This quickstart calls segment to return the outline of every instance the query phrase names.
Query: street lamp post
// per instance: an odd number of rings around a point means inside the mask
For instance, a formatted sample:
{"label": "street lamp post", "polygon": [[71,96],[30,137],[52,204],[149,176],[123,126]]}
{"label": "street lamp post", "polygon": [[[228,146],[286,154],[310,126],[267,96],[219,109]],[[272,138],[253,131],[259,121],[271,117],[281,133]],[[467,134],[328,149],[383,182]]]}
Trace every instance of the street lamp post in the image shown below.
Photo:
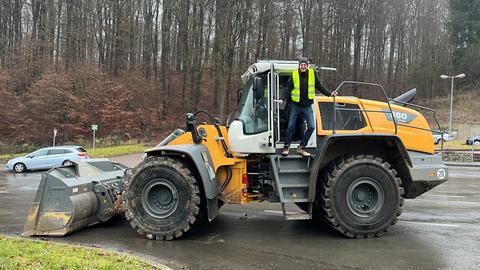
{"label": "street lamp post", "polygon": [[[443,79],[451,79],[451,87],[450,104],[449,123],[449,136],[452,136],[452,119],[453,101],[454,84],[454,80],[455,78],[462,79],[460,78],[465,78],[466,75],[462,73],[462,74],[452,76],[448,75],[441,75],[440,78]],[[442,141],[443,139],[443,134],[442,136]]]}

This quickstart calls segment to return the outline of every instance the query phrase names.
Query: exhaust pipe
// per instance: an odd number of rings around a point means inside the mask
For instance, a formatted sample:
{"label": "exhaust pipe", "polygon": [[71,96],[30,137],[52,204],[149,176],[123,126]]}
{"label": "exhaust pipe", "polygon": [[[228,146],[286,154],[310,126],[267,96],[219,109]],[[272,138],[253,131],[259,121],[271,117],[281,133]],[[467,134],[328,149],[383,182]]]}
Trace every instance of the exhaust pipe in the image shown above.
{"label": "exhaust pipe", "polygon": [[121,211],[122,178],[127,167],[123,165],[111,162],[107,159],[89,159],[84,161],[74,162],[72,165],[54,168],[43,174],[31,208],[28,214],[24,229],[23,235],[30,236],[38,235],[63,236],[94,224],[107,221]]}
{"label": "exhaust pipe", "polygon": [[414,88],[406,92],[392,100],[391,101],[392,104],[396,104],[397,105],[406,107],[408,104],[409,103],[413,101],[413,100],[416,96],[416,88]]}

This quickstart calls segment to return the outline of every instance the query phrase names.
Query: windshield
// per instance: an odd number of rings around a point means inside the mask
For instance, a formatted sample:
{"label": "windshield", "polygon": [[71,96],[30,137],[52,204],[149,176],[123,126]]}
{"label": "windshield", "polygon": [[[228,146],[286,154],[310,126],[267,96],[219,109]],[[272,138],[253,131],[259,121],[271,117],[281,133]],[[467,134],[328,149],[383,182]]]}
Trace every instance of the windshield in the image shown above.
{"label": "windshield", "polygon": [[[245,85],[242,97],[239,104],[238,110],[235,118],[243,123],[244,134],[255,134],[264,132],[268,130],[268,104],[267,85],[265,82],[265,93],[264,97],[254,101],[254,95],[252,87],[253,76],[248,79]],[[266,76],[256,75],[261,77],[266,83]]]}

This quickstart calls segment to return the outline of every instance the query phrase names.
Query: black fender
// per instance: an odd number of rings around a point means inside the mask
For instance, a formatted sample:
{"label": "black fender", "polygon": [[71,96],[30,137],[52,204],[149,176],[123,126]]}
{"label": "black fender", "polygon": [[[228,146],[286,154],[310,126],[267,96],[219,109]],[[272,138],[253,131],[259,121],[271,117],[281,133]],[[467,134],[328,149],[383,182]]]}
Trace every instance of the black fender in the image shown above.
{"label": "black fender", "polygon": [[196,169],[197,176],[197,180],[202,187],[207,203],[208,216],[209,220],[213,220],[218,213],[218,203],[217,199],[218,189],[218,182],[215,175],[214,166],[209,152],[206,146],[199,144],[186,144],[184,145],[174,145],[158,146],[154,148],[146,150],[145,153],[149,156],[176,156],[187,160],[193,168],[191,169]]}
{"label": "black fender", "polygon": [[400,138],[393,134],[334,134],[320,137],[317,137],[317,154],[314,160],[309,180],[309,203],[314,202],[316,194],[316,187],[318,176],[322,169],[332,161],[343,155],[369,154],[386,158],[395,168],[401,177],[403,185],[407,185],[412,182],[409,168],[412,164],[407,151]]}

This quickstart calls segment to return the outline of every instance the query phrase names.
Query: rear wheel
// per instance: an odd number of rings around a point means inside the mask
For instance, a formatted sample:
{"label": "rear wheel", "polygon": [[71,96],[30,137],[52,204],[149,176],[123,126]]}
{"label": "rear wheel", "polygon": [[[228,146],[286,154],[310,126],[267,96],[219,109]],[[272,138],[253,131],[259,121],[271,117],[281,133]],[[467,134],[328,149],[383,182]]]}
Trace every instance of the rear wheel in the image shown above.
{"label": "rear wheel", "polygon": [[180,237],[191,228],[191,226],[197,223],[205,210],[202,203],[202,198],[200,190],[195,178],[189,168],[182,161],[168,157],[149,157],[132,170],[127,172],[125,176],[124,183],[125,192],[123,197],[124,201],[125,215],[131,226],[140,234],[149,239],[170,240]]}
{"label": "rear wheel", "polygon": [[324,175],[319,190],[317,198],[317,206],[324,218],[331,227],[348,237],[360,238],[381,236],[392,225],[396,223],[401,213],[401,207],[405,201],[402,197],[404,191],[397,173],[390,164],[377,157],[362,155],[343,159],[331,164],[329,172]]}
{"label": "rear wheel", "polygon": [[72,161],[68,160],[66,160],[61,164],[64,166],[69,166],[73,164]]}
{"label": "rear wheel", "polygon": [[473,143],[473,145],[477,146],[480,145],[480,140],[475,140]]}
{"label": "rear wheel", "polygon": [[26,171],[26,167],[25,164],[21,163],[16,163],[13,167],[14,172],[19,173],[25,172]]}

